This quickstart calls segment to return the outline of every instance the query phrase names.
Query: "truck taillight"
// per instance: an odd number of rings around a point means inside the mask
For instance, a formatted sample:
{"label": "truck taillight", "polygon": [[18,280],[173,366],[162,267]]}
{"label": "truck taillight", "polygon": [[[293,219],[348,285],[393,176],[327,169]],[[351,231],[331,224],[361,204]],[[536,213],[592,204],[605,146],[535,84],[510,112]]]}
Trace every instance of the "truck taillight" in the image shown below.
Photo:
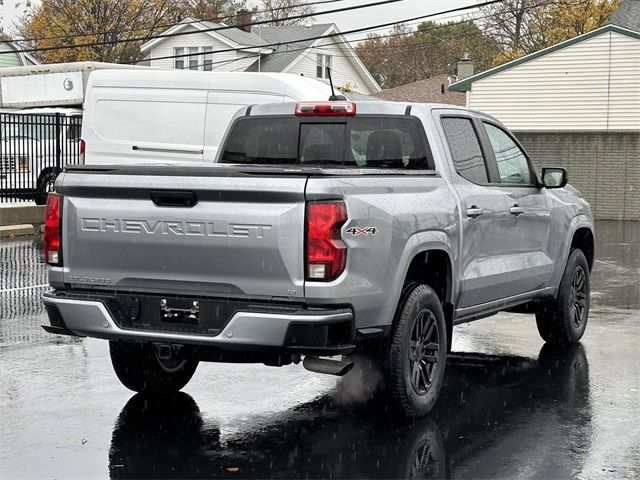
{"label": "truck taillight", "polygon": [[85,164],[85,162],[86,142],[82,139],[80,139],[79,148],[80,164]]}
{"label": "truck taillight", "polygon": [[306,280],[314,280],[329,281],[335,279],[342,274],[345,268],[347,252],[346,246],[341,239],[340,229],[347,220],[346,205],[342,202],[318,202],[307,204],[306,233]]}
{"label": "truck taillight", "polygon": [[62,214],[62,197],[54,193],[48,193],[45,215],[44,242],[44,248],[45,260],[48,264],[57,266],[62,264],[62,246],[61,242]]}
{"label": "truck taillight", "polygon": [[302,102],[296,104],[295,111],[295,116],[354,116],[356,113],[356,104],[352,102]]}

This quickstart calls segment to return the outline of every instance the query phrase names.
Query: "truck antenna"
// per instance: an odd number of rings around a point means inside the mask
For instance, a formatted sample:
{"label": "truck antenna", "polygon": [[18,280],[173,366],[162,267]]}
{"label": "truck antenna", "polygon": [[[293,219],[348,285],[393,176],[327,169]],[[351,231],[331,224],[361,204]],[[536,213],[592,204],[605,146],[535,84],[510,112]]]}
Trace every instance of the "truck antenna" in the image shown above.
{"label": "truck antenna", "polygon": [[343,101],[347,100],[345,96],[343,95],[336,95],[332,79],[331,69],[332,68],[328,66],[324,68],[326,68],[328,77],[330,84],[332,94],[329,98],[329,101]]}

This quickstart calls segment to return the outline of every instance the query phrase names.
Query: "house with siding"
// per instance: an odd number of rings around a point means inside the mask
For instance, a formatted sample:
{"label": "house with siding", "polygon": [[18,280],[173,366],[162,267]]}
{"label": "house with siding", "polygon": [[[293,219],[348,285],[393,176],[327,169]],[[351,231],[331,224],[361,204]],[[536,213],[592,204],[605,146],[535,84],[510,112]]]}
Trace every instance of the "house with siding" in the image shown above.
{"label": "house with siding", "polygon": [[[142,45],[141,50],[145,57],[145,64],[158,68],[169,68],[216,71],[283,72],[310,77],[327,82],[329,69],[335,86],[365,94],[375,93],[381,90],[350,44],[340,33],[334,24],[323,24],[280,26],[231,27],[206,21],[201,21],[188,18],[178,25],[172,27],[162,34],[167,36],[156,38]],[[238,24],[243,25],[251,22],[240,20]]]}
{"label": "house with siding", "polygon": [[20,52],[18,48],[11,42],[0,42],[0,68],[15,67],[35,65],[38,65],[40,62],[28,53]]}
{"label": "house with siding", "polygon": [[570,181],[589,200],[597,219],[640,220],[640,87],[640,0],[625,0],[608,25],[449,85],[451,91],[464,93],[466,106],[495,116],[513,131],[538,166],[560,165],[568,169]]}

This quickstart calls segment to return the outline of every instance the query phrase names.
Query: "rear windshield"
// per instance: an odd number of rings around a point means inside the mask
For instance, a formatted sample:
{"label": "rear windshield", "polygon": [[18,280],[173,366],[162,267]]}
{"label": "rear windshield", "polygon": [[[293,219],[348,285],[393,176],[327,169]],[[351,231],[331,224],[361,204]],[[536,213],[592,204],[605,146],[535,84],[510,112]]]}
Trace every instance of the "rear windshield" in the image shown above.
{"label": "rear windshield", "polygon": [[426,141],[420,122],[410,117],[388,117],[357,116],[343,119],[333,117],[329,119],[301,119],[297,117],[247,117],[239,119],[232,128],[220,158],[221,163],[264,165],[285,165],[298,164],[332,167],[414,169],[432,169],[432,164],[427,153]]}

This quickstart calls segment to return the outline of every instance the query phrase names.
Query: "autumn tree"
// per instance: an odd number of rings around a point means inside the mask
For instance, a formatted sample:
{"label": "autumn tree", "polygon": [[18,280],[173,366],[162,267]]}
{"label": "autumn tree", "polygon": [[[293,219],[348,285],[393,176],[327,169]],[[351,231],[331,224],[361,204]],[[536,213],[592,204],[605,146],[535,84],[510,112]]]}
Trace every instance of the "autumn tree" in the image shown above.
{"label": "autumn tree", "polygon": [[263,0],[262,3],[261,13],[259,15],[259,20],[266,20],[270,21],[269,26],[290,25],[305,23],[310,18],[295,18],[291,19],[292,16],[306,15],[311,16],[315,11],[313,5],[309,5],[305,0]]}
{"label": "autumn tree", "polygon": [[27,14],[18,30],[21,46],[42,49],[32,54],[44,63],[82,61],[86,60],[121,63],[141,60],[140,47],[146,38],[158,34],[187,17],[225,21],[231,24],[237,10],[245,6],[245,0],[43,0]]}
{"label": "autumn tree", "polygon": [[500,47],[500,52],[494,59],[493,63],[498,64],[536,51],[587,32],[605,25],[611,15],[619,6],[622,0],[547,0],[543,2],[539,0],[505,0],[499,3],[480,8],[484,17],[480,24],[489,35],[493,37]]}
{"label": "autumn tree", "polygon": [[142,42],[139,38],[156,34],[165,29],[167,23],[176,22],[181,15],[180,2],[173,0],[132,0],[122,1],[100,0],[44,0],[25,17],[19,31],[22,46],[45,49],[31,53],[44,63],[79,61],[126,62],[140,59],[139,48]]}
{"label": "autumn tree", "polygon": [[454,22],[443,24],[428,21],[421,24],[415,31],[404,25],[395,26],[387,35],[372,34],[356,48],[358,55],[377,81],[386,89],[445,73],[455,74],[455,65],[467,52],[475,63],[477,69],[485,69],[490,65],[493,58],[499,51],[496,42],[488,36],[472,21]]}

